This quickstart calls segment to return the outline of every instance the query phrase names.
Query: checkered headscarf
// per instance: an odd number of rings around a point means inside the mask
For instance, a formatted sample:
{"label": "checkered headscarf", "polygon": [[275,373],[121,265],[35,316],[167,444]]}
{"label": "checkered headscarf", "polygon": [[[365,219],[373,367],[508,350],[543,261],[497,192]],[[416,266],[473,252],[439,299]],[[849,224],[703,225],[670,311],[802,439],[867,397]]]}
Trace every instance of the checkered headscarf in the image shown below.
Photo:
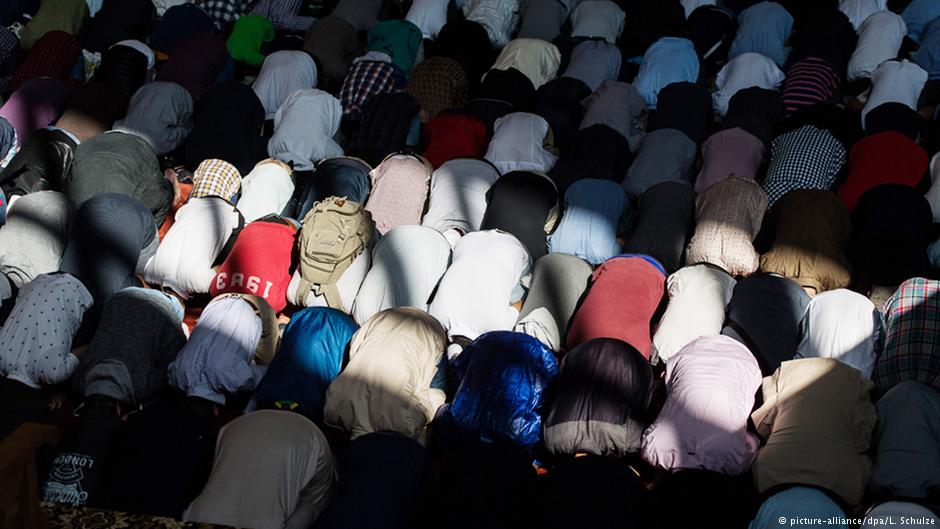
{"label": "checkered headscarf", "polygon": [[220,159],[207,159],[200,164],[194,173],[193,178],[194,186],[189,198],[200,198],[212,196],[219,197],[230,201],[239,190],[241,185],[241,176],[239,172],[232,164]]}

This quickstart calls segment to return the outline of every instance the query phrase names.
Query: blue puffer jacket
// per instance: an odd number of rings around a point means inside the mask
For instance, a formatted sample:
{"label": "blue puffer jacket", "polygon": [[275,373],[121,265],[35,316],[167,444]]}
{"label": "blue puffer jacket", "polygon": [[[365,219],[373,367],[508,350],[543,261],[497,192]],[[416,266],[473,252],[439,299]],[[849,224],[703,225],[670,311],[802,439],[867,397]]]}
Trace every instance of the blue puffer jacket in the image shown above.
{"label": "blue puffer jacket", "polygon": [[330,383],[340,372],[347,347],[353,334],[359,328],[349,316],[338,310],[322,307],[313,307],[297,312],[292,318],[284,333],[280,349],[257,388],[256,398],[258,408],[279,408],[292,409],[316,421],[322,418],[326,392]]}
{"label": "blue puffer jacket", "polygon": [[452,364],[460,383],[453,402],[446,410],[459,430],[477,433],[484,442],[502,439],[524,446],[531,446],[540,442],[542,426],[540,411],[546,386],[559,372],[558,364],[551,349],[535,338],[521,333],[505,331],[496,331],[482,335],[465,348]]}

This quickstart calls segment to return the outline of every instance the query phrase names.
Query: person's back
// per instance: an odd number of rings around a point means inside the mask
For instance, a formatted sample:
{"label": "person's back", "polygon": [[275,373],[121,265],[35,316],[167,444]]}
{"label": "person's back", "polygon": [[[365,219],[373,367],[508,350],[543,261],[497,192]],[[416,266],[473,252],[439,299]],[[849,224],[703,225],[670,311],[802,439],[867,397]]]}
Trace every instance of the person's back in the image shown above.
{"label": "person's back", "polygon": [[335,477],[333,458],[325,436],[315,424],[301,415],[286,411],[262,410],[247,414],[231,422],[220,431],[213,468],[206,486],[183,513],[183,520],[262,529],[301,529],[309,526],[324,508]]}

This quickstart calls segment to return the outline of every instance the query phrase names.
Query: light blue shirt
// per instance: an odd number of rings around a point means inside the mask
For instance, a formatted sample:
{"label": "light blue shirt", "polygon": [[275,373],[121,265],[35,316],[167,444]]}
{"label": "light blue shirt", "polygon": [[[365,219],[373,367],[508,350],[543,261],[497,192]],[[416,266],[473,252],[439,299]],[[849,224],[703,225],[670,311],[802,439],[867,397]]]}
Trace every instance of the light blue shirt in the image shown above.
{"label": "light blue shirt", "polygon": [[623,250],[617,239],[617,232],[621,217],[628,206],[627,195],[621,185],[613,181],[593,179],[584,179],[576,182],[566,191],[564,212],[557,230],[548,239],[548,249],[550,253],[563,253],[578,256],[593,265],[597,265],[618,254]]}
{"label": "light blue shirt", "polygon": [[690,82],[694,83],[698,80],[700,69],[699,59],[692,42],[686,39],[673,37],[663,37],[654,43],[645,53],[642,64],[634,83],[637,90],[652,110],[656,108],[660,90],[670,84],[680,82]]}

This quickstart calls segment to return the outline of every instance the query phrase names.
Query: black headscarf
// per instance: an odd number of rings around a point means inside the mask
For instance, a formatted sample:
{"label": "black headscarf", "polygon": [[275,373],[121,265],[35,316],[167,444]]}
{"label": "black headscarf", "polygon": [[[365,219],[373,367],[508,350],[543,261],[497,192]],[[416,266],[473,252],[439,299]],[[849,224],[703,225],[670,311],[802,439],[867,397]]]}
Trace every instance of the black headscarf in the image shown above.
{"label": "black headscarf", "polygon": [[169,55],[177,43],[192,35],[209,34],[213,31],[213,22],[203,9],[196,5],[187,3],[173,6],[167,9],[160,21],[156,24],[149,38],[149,45],[155,50]]}
{"label": "black headscarf", "polygon": [[680,130],[699,146],[707,136],[713,113],[713,104],[711,94],[704,88],[689,82],[680,82],[668,85],[659,92],[657,109],[650,115],[649,131],[668,128]]}
{"label": "black headscarf", "polygon": [[94,52],[103,52],[118,41],[130,39],[144,41],[151,32],[156,19],[156,10],[151,0],[104,0],[100,9],[95,16],[85,22],[79,35],[79,39],[84,49]]}
{"label": "black headscarf", "polygon": [[467,75],[472,97],[475,89],[479,85],[481,77],[485,74],[495,60],[495,52],[485,28],[477,22],[466,20],[453,20],[442,27],[437,37],[429,47],[427,55],[448,57],[460,63]]}
{"label": "black headscarf", "polygon": [[146,56],[136,49],[128,46],[116,45],[103,52],[101,64],[95,73],[93,80],[98,83],[110,85],[120,89],[128,100],[147,80],[148,65]]}
{"label": "black headscarf", "polygon": [[694,230],[695,218],[695,193],[691,185],[674,182],[666,182],[649,187],[639,198],[639,211],[635,227],[623,246],[625,253],[645,254],[651,256],[661,263],[670,275],[682,266],[684,250]]}
{"label": "black headscarf", "polygon": [[769,152],[774,135],[774,128],[783,116],[783,105],[780,92],[756,87],[752,87],[738,91],[730,100],[727,114],[723,123],[723,128],[728,129],[738,127],[760,139],[764,143],[766,151]]}
{"label": "black headscarf", "polygon": [[842,80],[846,78],[848,61],[855,49],[858,36],[848,18],[832,2],[828,6],[821,2],[806,2],[808,16],[796,16],[794,23],[794,33],[791,38],[792,50],[789,59],[792,63],[807,57],[817,57],[830,63]]}
{"label": "black headscarf", "polygon": [[626,15],[624,30],[622,34],[620,45],[627,57],[633,57],[642,56],[653,43],[665,36],[684,36],[686,32],[686,24],[684,8],[678,0],[633,0],[629,2],[622,1],[617,3],[624,9]]}
{"label": "black headscarf", "polygon": [[525,245],[534,261],[547,253],[547,247],[545,225],[552,211],[558,204],[558,194],[554,184],[546,177],[533,172],[521,171],[513,171],[502,176],[491,186],[487,193],[487,206],[481,226],[481,230],[498,229],[512,234]]}
{"label": "black headscarf", "polygon": [[734,14],[727,10],[713,5],[703,5],[692,12],[688,18],[688,38],[692,41],[699,56],[706,69],[706,78],[710,78],[717,71],[719,63],[726,57],[731,44],[734,38],[737,25]]}
{"label": "black headscarf", "polygon": [[733,338],[748,347],[757,360],[764,376],[771,376],[782,362],[792,359],[801,338],[799,326],[804,311],[810,300],[809,296],[796,282],[775,274],[758,274],[740,280],[734,287],[732,297],[726,309],[726,319],[721,334]]}
{"label": "black headscarf", "polygon": [[204,92],[216,82],[222,70],[231,59],[225,41],[219,36],[207,34],[196,34],[179,41],[173,48],[169,59],[160,68],[156,80],[177,83],[188,90],[194,101],[198,100]]}
{"label": "black headscarf", "polygon": [[203,160],[216,158],[224,160],[235,166],[242,175],[247,175],[258,161],[264,159],[267,155],[266,143],[261,134],[265,114],[263,106],[255,93],[249,86],[234,82],[227,82],[216,85],[205,92],[196,103],[193,119],[194,127],[184,143],[184,158],[187,164],[193,171]]}
{"label": "black headscarf", "polygon": [[918,141],[924,128],[924,121],[917,111],[902,103],[896,102],[888,102],[880,105],[868,112],[865,117],[865,135],[874,135],[882,132],[893,131],[903,134],[914,141]]}
{"label": "black headscarf", "polygon": [[139,200],[123,194],[107,193],[91,197],[78,209],[73,225],[72,235],[63,254],[60,270],[78,277],[87,287],[97,301],[103,301],[122,288],[138,285],[135,275],[142,252],[150,248],[155,251],[157,232],[151,213]]}
{"label": "black headscarf", "polygon": [[338,454],[338,473],[343,477],[332,490],[329,504],[314,524],[313,529],[354,528],[369,528],[402,529],[414,527],[418,499],[424,491],[430,468],[430,459],[428,453],[418,442],[394,432],[374,432],[357,438]]}
{"label": "black headscarf", "polygon": [[578,131],[569,146],[562,151],[562,155],[552,170],[551,175],[559,189],[559,193],[563,194],[572,183],[585,178],[610,180],[620,183],[626,175],[631,159],[630,143],[618,132],[606,125],[597,124]]}
{"label": "black headscarf", "polygon": [[519,111],[528,111],[533,109],[537,98],[536,91],[531,81],[523,74],[514,68],[510,68],[506,70],[490,70],[478,90],[475,98],[457,112],[477,118],[485,124],[489,136],[493,135],[495,121],[507,114]]}
{"label": "black headscarf", "polygon": [[857,286],[881,285],[894,286],[910,278],[927,276],[930,270],[926,246],[931,242],[932,211],[923,194],[914,188],[898,184],[884,184],[868,190],[861,197],[852,213],[852,236],[848,255],[857,279],[863,283]]}
{"label": "black headscarf", "polygon": [[361,158],[374,167],[381,163],[385,157],[408,146],[407,142],[412,123],[420,110],[420,105],[412,96],[404,92],[396,92],[376,95],[370,98],[363,111],[362,119],[355,131],[346,150],[348,154]]}
{"label": "black headscarf", "polygon": [[553,134],[554,145],[564,151],[570,144],[577,132],[586,111],[580,102],[591,94],[590,88],[580,80],[563,77],[548,82],[540,87],[537,91],[537,100],[535,108],[535,113],[541,116],[548,122]]}

